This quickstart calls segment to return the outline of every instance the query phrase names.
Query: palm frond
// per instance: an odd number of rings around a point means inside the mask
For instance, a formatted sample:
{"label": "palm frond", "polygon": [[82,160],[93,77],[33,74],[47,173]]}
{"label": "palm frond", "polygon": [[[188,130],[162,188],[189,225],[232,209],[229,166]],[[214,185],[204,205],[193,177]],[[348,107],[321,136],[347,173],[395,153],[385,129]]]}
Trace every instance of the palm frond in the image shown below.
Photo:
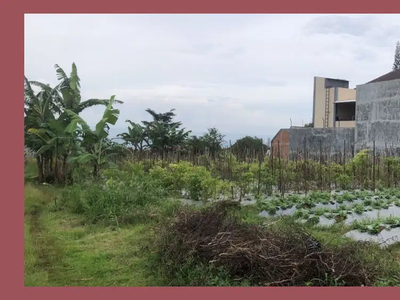
{"label": "palm frond", "polygon": [[36,153],[37,156],[39,156],[45,152],[51,149],[52,147],[53,149],[53,145],[47,144],[43,145]]}
{"label": "palm frond", "polygon": [[27,130],[29,131],[28,132],[33,134],[35,135],[47,143],[48,142],[49,142],[54,135],[52,132],[44,129],[31,128]]}
{"label": "palm frond", "polygon": [[72,69],[70,75],[69,82],[70,88],[73,90],[77,90],[75,91],[80,92],[80,77],[79,79],[77,68],[75,63],[72,64]]}
{"label": "palm frond", "polygon": [[54,66],[56,70],[57,78],[58,80],[67,81],[68,79],[68,77],[63,69],[57,64],[54,65]]}
{"label": "palm frond", "polygon": [[77,162],[79,163],[83,163],[83,164],[88,162],[90,161],[97,160],[97,158],[94,154],[88,153],[84,153],[86,154],[83,154],[77,157]]}
{"label": "palm frond", "polygon": [[72,133],[76,131],[78,127],[78,124],[80,124],[84,132],[92,132],[89,126],[78,114],[71,110],[65,110],[65,112],[71,119],[71,121],[65,130],[66,133]]}
{"label": "palm frond", "polygon": [[24,75],[24,88],[25,100],[29,103],[33,102],[37,102],[37,99],[33,90],[30,83],[26,77]]}
{"label": "palm frond", "polygon": [[106,108],[103,115],[102,119],[96,124],[96,128],[95,131],[98,136],[104,138],[108,136],[106,129],[108,126],[107,124],[115,125],[119,117],[120,112],[119,109],[114,109],[112,105],[113,105],[115,97],[115,95],[113,95],[109,101],[109,103]]}
{"label": "palm frond", "polygon": [[75,112],[79,114],[80,113],[85,109],[93,106],[100,105],[108,105],[109,101],[110,100],[100,99],[88,99],[88,100],[81,102],[78,107],[74,109]]}
{"label": "palm frond", "polygon": [[41,82],[35,81],[29,81],[30,84],[38,87],[42,90],[50,94],[54,93],[53,92],[53,88],[49,85],[51,84],[46,84]]}

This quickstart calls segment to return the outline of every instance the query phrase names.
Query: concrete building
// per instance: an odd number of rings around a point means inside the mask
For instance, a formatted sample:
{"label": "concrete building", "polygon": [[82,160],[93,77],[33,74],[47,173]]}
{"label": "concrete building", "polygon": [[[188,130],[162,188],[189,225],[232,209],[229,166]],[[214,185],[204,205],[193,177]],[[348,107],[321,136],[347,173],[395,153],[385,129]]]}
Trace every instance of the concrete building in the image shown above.
{"label": "concrete building", "polygon": [[308,128],[301,127],[299,128],[291,128],[289,131],[289,140],[288,142],[289,154],[288,158],[295,159],[296,157],[302,159],[307,152],[307,158],[316,159],[320,159],[321,155],[324,160],[330,157],[338,156],[342,157],[344,154],[347,158],[353,156],[354,150],[354,146],[355,128]]}
{"label": "concrete building", "polygon": [[390,151],[400,154],[400,70],[395,70],[371,81],[365,84],[357,86],[356,126],[355,137],[355,144],[356,152],[367,148],[372,149],[375,140],[375,147],[377,152]]}
{"label": "concrete building", "polygon": [[349,81],[345,80],[320,77],[314,77],[313,111],[313,120],[314,128],[348,127],[355,128],[356,89],[349,89]]}
{"label": "concrete building", "polygon": [[[349,89],[349,81],[345,80],[320,77],[314,77],[313,110],[313,125],[316,130],[310,130],[313,128],[302,128],[292,127],[289,129],[281,129],[274,137],[271,141],[271,147],[272,153],[276,158],[279,154],[279,157],[288,159],[291,152],[296,152],[300,146],[299,136],[306,139],[309,142],[307,148],[311,151],[314,146],[311,141],[315,140],[322,132],[317,129],[330,128],[351,128],[354,130],[355,125],[356,97],[356,89]],[[333,140],[343,135],[348,136],[349,131],[338,132],[334,134],[329,131],[328,135],[323,134],[322,136],[328,136]],[[296,137],[296,133],[301,135]],[[294,131],[291,129],[300,129]],[[335,147],[335,150],[331,152],[337,151]],[[354,141],[354,135],[352,139]]]}
{"label": "concrete building", "polygon": [[314,128],[294,127],[280,130],[271,141],[274,156],[278,155],[284,159],[290,159],[291,155],[301,155],[306,150],[310,155],[315,156],[322,152],[332,155],[341,154],[352,155],[363,149],[372,149],[375,141],[375,148],[377,152],[385,152],[400,155],[400,70],[394,70],[363,85],[357,85],[356,89],[349,89],[349,82],[345,80],[317,77],[314,78],[313,120]]}

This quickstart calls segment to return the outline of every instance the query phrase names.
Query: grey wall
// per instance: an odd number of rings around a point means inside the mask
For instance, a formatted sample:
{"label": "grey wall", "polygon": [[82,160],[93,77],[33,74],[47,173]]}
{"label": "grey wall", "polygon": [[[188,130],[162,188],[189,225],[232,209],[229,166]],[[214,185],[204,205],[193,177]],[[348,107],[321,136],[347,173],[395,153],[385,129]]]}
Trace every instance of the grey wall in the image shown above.
{"label": "grey wall", "polygon": [[371,83],[357,86],[356,115],[355,150],[358,151],[367,148],[372,149],[374,139],[377,153],[389,149],[400,154],[400,80],[393,80],[388,81]]}
{"label": "grey wall", "polygon": [[339,155],[344,153],[344,146],[345,148],[346,156],[353,156],[355,128],[291,128],[289,131],[290,149],[291,159],[298,153],[304,153],[305,148],[310,154],[310,158],[317,157],[320,155],[320,148],[322,144],[322,151],[325,157]]}

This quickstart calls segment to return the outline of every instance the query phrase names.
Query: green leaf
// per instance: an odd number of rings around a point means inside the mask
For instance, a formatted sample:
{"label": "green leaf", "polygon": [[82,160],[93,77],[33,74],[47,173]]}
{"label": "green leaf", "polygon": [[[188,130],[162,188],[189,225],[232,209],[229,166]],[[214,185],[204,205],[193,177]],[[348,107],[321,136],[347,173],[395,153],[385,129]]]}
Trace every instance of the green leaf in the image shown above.
{"label": "green leaf", "polygon": [[78,162],[78,157],[70,157],[67,159],[67,163],[70,164],[72,164],[76,162]]}
{"label": "green leaf", "polygon": [[50,139],[51,138],[47,135],[46,130],[33,128],[31,128],[27,130],[29,131],[27,132],[35,134],[37,136],[47,143]]}
{"label": "green leaf", "polygon": [[65,128],[65,124],[60,120],[57,120],[53,119],[48,122],[49,124],[49,126],[52,130],[57,132],[60,133],[64,132]]}
{"label": "green leaf", "polygon": [[117,109],[113,109],[112,105],[113,105],[115,99],[115,95],[114,94],[111,98],[109,103],[106,108],[102,118],[96,125],[96,127],[95,131],[98,136],[102,138],[107,138],[108,134],[105,129],[106,125],[108,124],[115,125],[118,119],[120,111]]}
{"label": "green leaf", "polygon": [[68,78],[66,74],[62,68],[57,64],[54,65],[56,66],[54,66],[56,70],[57,78],[59,80],[68,80]]}
{"label": "green leaf", "polygon": [[65,132],[68,133],[72,134],[74,132],[78,129],[78,122],[75,118],[74,120],[71,120],[70,124],[66,127]]}
{"label": "green leaf", "polygon": [[77,161],[80,163],[86,163],[92,161],[96,161],[97,159],[97,158],[94,154],[88,153],[84,153],[86,154],[83,154],[77,157]]}
{"label": "green leaf", "polygon": [[48,150],[49,150],[54,147],[52,146],[54,145],[47,144],[43,146],[36,152],[37,157],[38,156],[42,154]]}
{"label": "green leaf", "polygon": [[71,121],[70,123],[65,130],[65,132],[70,133],[76,132],[78,124],[80,124],[85,132],[92,132],[88,124],[77,114],[71,110],[65,110],[65,111],[71,119]]}
{"label": "green leaf", "polygon": [[70,76],[70,80],[69,85],[70,83],[70,88],[79,92],[80,84],[80,79],[78,75],[77,68],[75,63],[73,63],[72,66],[72,68]]}

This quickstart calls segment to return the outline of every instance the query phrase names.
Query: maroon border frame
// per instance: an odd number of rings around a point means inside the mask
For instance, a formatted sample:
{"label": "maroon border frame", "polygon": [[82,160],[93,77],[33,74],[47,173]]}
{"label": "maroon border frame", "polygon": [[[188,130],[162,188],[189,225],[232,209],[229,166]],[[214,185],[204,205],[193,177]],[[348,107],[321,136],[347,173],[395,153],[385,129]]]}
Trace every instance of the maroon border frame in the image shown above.
{"label": "maroon border frame", "polygon": [[114,298],[119,300],[137,297],[141,299],[159,297],[177,299],[204,299],[208,297],[228,297],[232,300],[246,298],[276,298],[291,299],[301,297],[321,300],[338,299],[357,296],[363,299],[398,299],[400,290],[394,287],[382,288],[302,288],[298,287],[284,288],[140,288],[88,288],[32,288],[24,287],[23,216],[24,195],[23,182],[23,143],[22,84],[24,65],[23,61],[24,31],[24,13],[396,13],[400,13],[400,0],[381,0],[379,2],[355,0],[351,1],[337,0],[333,3],[313,0],[295,0],[277,1],[247,0],[242,2],[225,0],[204,0],[200,2],[180,0],[147,0],[140,2],[125,0],[115,0],[110,2],[73,0],[64,1],[46,0],[1,0],[0,4],[1,60],[2,61],[0,75],[2,85],[3,113],[0,119],[2,131],[1,164],[1,198],[3,205],[1,210],[0,227],[3,236],[8,238],[1,243],[1,287],[0,294],[3,299],[83,299],[107,299]]}

